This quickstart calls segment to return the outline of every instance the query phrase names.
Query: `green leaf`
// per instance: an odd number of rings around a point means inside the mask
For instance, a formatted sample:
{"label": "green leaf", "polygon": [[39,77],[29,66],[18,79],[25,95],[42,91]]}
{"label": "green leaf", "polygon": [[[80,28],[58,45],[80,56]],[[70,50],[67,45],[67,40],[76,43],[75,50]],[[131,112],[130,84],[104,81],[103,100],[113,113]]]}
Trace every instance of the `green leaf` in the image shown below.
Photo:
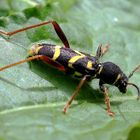
{"label": "green leaf", "polygon": [[[122,95],[117,88],[110,86],[109,88],[112,111],[117,115],[113,118],[109,117],[106,112],[106,107],[104,103],[102,94],[98,91],[98,80],[94,80],[90,83],[85,84],[82,89],[65,116],[61,111],[75,89],[79,81],[72,78],[47,65],[42,64],[40,61],[35,61],[29,64],[25,63],[0,72],[0,140],[23,140],[27,139],[32,140],[61,139],[69,139],[78,140],[93,139],[118,140],[130,138],[134,135],[139,136],[134,130],[130,131],[134,125],[140,120],[140,102],[136,101],[137,91],[131,87],[129,87],[126,95]],[[140,4],[139,0],[124,0],[126,1],[119,0],[115,1],[111,0],[104,1],[98,0],[72,0],[68,1],[62,0],[59,1],[55,0],[35,0],[37,1],[27,0],[0,0],[0,22],[1,30],[11,31],[52,19],[56,20],[60,25],[64,31],[70,43],[71,48],[89,53],[94,55],[99,44],[110,44],[111,46],[108,53],[102,58],[101,62],[111,61],[119,65],[124,72],[128,75],[139,62],[140,42],[140,27],[139,8]],[[26,58],[29,48],[34,44],[40,42],[45,42],[60,45],[62,45],[53,28],[52,25],[48,25],[19,33],[9,38],[3,35],[0,35],[0,67],[19,61]],[[138,70],[131,79],[131,81],[140,87],[140,73]]]}
{"label": "green leaf", "polygon": [[140,132],[139,134],[140,128],[140,122],[138,123],[134,126],[133,127],[130,132],[128,138],[128,140],[134,140],[132,139],[139,140],[140,136]]}

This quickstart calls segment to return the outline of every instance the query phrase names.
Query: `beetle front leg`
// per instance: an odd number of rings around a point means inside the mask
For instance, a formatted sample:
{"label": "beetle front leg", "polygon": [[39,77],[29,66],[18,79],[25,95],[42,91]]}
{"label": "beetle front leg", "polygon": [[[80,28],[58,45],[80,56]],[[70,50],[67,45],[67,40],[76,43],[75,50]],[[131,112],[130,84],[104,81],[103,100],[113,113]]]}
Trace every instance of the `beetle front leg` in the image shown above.
{"label": "beetle front leg", "polygon": [[109,98],[108,93],[107,87],[104,86],[102,81],[100,79],[99,85],[100,89],[103,93],[105,98],[105,103],[107,107],[107,111],[108,115],[113,117],[115,114],[115,113],[111,111],[110,102]]}

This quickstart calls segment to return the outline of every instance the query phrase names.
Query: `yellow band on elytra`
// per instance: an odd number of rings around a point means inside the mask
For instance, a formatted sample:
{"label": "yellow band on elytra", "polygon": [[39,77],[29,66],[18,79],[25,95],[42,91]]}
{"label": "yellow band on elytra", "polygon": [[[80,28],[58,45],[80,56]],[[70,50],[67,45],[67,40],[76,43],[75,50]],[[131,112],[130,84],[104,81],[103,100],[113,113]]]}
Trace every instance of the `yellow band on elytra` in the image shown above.
{"label": "yellow band on elytra", "polygon": [[88,69],[91,69],[92,67],[92,61],[88,61],[87,66]]}
{"label": "yellow band on elytra", "polygon": [[39,50],[44,46],[37,46],[39,47],[35,48],[35,53],[38,54]]}
{"label": "yellow band on elytra", "polygon": [[60,46],[56,46],[55,49],[55,50],[52,60],[56,61],[55,60],[60,56],[60,49],[61,47]]}
{"label": "yellow band on elytra", "polygon": [[85,57],[84,55],[75,55],[77,56],[73,56],[68,62],[68,66],[71,68],[73,68],[72,64],[76,62],[78,60]]}

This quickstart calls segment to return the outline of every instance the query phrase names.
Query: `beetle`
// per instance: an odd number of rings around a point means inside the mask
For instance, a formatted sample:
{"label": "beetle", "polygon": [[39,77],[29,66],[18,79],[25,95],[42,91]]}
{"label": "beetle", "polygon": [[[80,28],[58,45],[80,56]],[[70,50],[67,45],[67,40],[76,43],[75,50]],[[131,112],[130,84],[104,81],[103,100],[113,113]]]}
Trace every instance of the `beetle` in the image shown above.
{"label": "beetle", "polygon": [[99,79],[99,89],[101,90],[105,97],[105,103],[107,107],[107,112],[110,116],[114,116],[114,113],[111,111],[109,98],[108,94],[108,90],[105,84],[107,84],[115,86],[119,89],[120,92],[125,93],[126,93],[128,85],[132,85],[133,86],[137,89],[138,93],[138,99],[140,96],[140,90],[138,86],[133,83],[128,82],[130,78],[136,70],[137,71],[140,67],[140,65],[137,66],[129,75],[130,76],[126,76],[119,66],[112,62],[105,62],[101,63],[100,58],[108,51],[109,45],[102,47],[102,45],[99,45],[95,56],[71,49],[68,41],[64,33],[61,28],[56,21],[52,20],[49,21],[45,22],[44,22],[16,30],[11,32],[7,32],[0,30],[0,34],[4,35],[11,36],[17,33],[33,28],[49,24],[52,24],[58,36],[62,42],[64,46],[63,47],[51,44],[44,43],[34,44],[29,51],[28,56],[26,59],[17,62],[0,68],[0,71],[4,70],[22,63],[31,61],[37,59],[41,60],[46,63],[46,62],[54,67],[59,70],[67,74],[68,75],[72,75],[75,77],[80,79],[80,81],[76,89],[66,104],[63,110],[64,113],[66,113],[69,107],[83,85],[86,81],[90,81],[94,79]]}

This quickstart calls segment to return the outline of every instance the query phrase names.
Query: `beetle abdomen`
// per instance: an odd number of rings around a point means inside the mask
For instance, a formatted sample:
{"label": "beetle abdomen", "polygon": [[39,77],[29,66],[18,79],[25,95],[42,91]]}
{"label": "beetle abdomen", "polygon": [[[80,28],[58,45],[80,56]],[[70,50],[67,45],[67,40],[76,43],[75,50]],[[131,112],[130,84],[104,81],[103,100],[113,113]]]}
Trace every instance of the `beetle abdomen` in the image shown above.
{"label": "beetle abdomen", "polygon": [[96,59],[94,56],[84,54],[84,53],[70,49],[71,48],[66,48],[49,44],[39,44],[40,47],[38,51],[37,55],[44,55],[48,57],[54,61],[62,65],[66,68],[68,74],[73,74],[77,77],[83,77],[83,75],[87,75],[94,76],[95,74],[95,64],[97,68]]}

